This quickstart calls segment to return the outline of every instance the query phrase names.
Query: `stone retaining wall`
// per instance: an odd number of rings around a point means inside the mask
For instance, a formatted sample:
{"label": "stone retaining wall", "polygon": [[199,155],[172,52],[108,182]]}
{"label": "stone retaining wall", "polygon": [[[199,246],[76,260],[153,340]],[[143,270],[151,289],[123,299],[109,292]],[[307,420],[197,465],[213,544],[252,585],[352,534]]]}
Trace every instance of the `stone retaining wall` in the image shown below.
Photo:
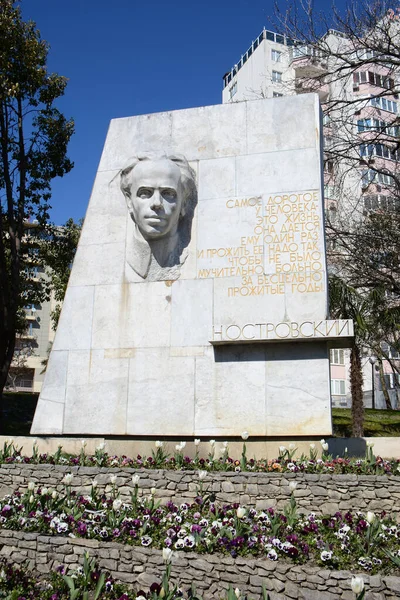
{"label": "stone retaining wall", "polygon": [[[209,474],[204,483],[204,489],[215,493],[218,500],[229,503],[238,502],[243,505],[264,509],[272,506],[281,510],[290,497],[289,482],[294,480],[298,483],[294,494],[300,511],[321,514],[333,514],[338,511],[355,510],[385,511],[396,517],[400,522],[400,476],[319,475],[315,474],[243,473],[224,472]],[[196,472],[188,471],[150,470],[137,470],[126,468],[71,467],[47,465],[2,464],[0,468],[0,497],[17,489],[25,488],[30,480],[40,485],[61,491],[65,488],[61,482],[65,474],[70,472],[74,474],[72,488],[84,494],[89,492],[91,481],[96,479],[100,488],[111,489],[110,480],[111,475],[116,475],[119,492],[123,500],[129,500],[132,489],[131,477],[135,472],[141,476],[139,485],[141,493],[148,494],[151,488],[156,488],[156,498],[165,503],[171,500],[177,503],[187,501],[191,502],[196,495],[198,477]]]}
{"label": "stone retaining wall", "polygon": [[[186,590],[193,583],[204,600],[221,598],[230,585],[254,599],[261,598],[261,587],[264,583],[272,600],[355,600],[350,585],[352,574],[348,571],[331,571],[309,566],[298,566],[282,561],[273,562],[266,559],[235,558],[219,555],[204,555],[180,552],[175,554],[172,563],[172,580]],[[161,550],[157,550],[94,540],[72,539],[67,537],[51,536],[0,529],[0,555],[6,556],[12,562],[20,564],[26,561],[30,569],[41,574],[46,574],[61,564],[75,567],[82,563],[82,555],[86,551],[96,558],[100,567],[111,572],[115,579],[133,585],[137,589],[147,589],[155,581],[160,582],[164,569]],[[400,595],[400,576],[369,576],[362,573],[368,591],[364,600],[397,600]]]}

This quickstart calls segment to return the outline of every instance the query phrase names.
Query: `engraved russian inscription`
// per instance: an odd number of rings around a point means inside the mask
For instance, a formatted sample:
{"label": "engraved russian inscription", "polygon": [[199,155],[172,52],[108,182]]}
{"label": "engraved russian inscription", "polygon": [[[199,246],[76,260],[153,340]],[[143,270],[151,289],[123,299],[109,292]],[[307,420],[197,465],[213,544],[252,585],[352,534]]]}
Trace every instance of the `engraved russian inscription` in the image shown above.
{"label": "engraved russian inscription", "polygon": [[198,278],[238,278],[237,284],[227,288],[228,297],[275,295],[282,295],[286,293],[295,293],[299,294],[325,292],[325,273],[320,198],[316,190],[284,194],[268,194],[244,198],[230,198],[224,203],[228,218],[231,211],[245,211],[252,216],[243,222],[242,233],[237,239],[237,245],[226,247],[216,247],[198,248]]}

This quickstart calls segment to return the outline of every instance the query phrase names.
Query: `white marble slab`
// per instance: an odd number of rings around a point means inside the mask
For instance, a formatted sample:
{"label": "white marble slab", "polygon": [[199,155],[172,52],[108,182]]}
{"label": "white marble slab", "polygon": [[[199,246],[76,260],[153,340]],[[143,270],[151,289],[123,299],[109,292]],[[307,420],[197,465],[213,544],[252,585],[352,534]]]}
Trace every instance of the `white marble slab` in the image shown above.
{"label": "white marble slab", "polygon": [[[255,326],[261,323],[281,324],[311,322],[327,319],[327,299],[323,212],[319,101],[315,94],[205,107],[112,120],[110,125],[73,268],[32,432],[82,435],[181,436],[237,437],[245,429],[253,436],[323,435],[330,433],[328,341],[265,343],[250,338]],[[214,331],[238,326],[241,333],[236,345],[211,346]],[[302,206],[301,194],[317,194],[313,207]],[[283,194],[298,194],[298,199],[278,200]]]}
{"label": "white marble slab", "polygon": [[166,435],[181,436],[194,435],[194,399],[195,357],[170,356],[168,348],[150,348],[137,350],[134,357],[130,359],[128,404],[127,413],[127,434],[132,435],[146,435],[146,431],[152,431],[153,435],[162,436]]}

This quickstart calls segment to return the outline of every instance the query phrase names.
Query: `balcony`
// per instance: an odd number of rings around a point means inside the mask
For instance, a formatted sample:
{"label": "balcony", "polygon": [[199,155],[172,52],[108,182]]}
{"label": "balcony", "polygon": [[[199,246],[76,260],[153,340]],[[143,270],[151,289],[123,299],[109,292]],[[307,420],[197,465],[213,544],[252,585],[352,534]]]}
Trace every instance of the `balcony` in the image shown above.
{"label": "balcony", "polygon": [[310,76],[296,79],[295,86],[295,90],[297,94],[308,93],[318,93],[321,103],[325,103],[328,99],[329,95],[329,85],[318,79],[313,78]]}
{"label": "balcony", "polygon": [[328,67],[327,60],[322,51],[312,46],[304,45],[306,46],[294,46],[292,52],[290,64],[295,71],[296,77],[307,78],[314,78],[323,75],[328,72]]}
{"label": "balcony", "polygon": [[37,319],[37,310],[35,309],[25,309],[25,314],[26,320],[31,321],[36,321]]}

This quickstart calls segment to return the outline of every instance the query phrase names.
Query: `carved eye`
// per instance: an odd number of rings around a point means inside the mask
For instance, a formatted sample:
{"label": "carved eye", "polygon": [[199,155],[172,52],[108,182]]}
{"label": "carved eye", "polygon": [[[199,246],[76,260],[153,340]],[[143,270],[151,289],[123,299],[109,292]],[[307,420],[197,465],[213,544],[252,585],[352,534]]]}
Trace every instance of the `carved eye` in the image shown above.
{"label": "carved eye", "polygon": [[163,198],[167,201],[171,202],[175,201],[177,197],[177,191],[171,188],[163,188],[161,193]]}
{"label": "carved eye", "polygon": [[137,197],[141,198],[142,199],[148,199],[152,197],[154,191],[152,188],[148,188],[142,187],[138,189],[137,193]]}

